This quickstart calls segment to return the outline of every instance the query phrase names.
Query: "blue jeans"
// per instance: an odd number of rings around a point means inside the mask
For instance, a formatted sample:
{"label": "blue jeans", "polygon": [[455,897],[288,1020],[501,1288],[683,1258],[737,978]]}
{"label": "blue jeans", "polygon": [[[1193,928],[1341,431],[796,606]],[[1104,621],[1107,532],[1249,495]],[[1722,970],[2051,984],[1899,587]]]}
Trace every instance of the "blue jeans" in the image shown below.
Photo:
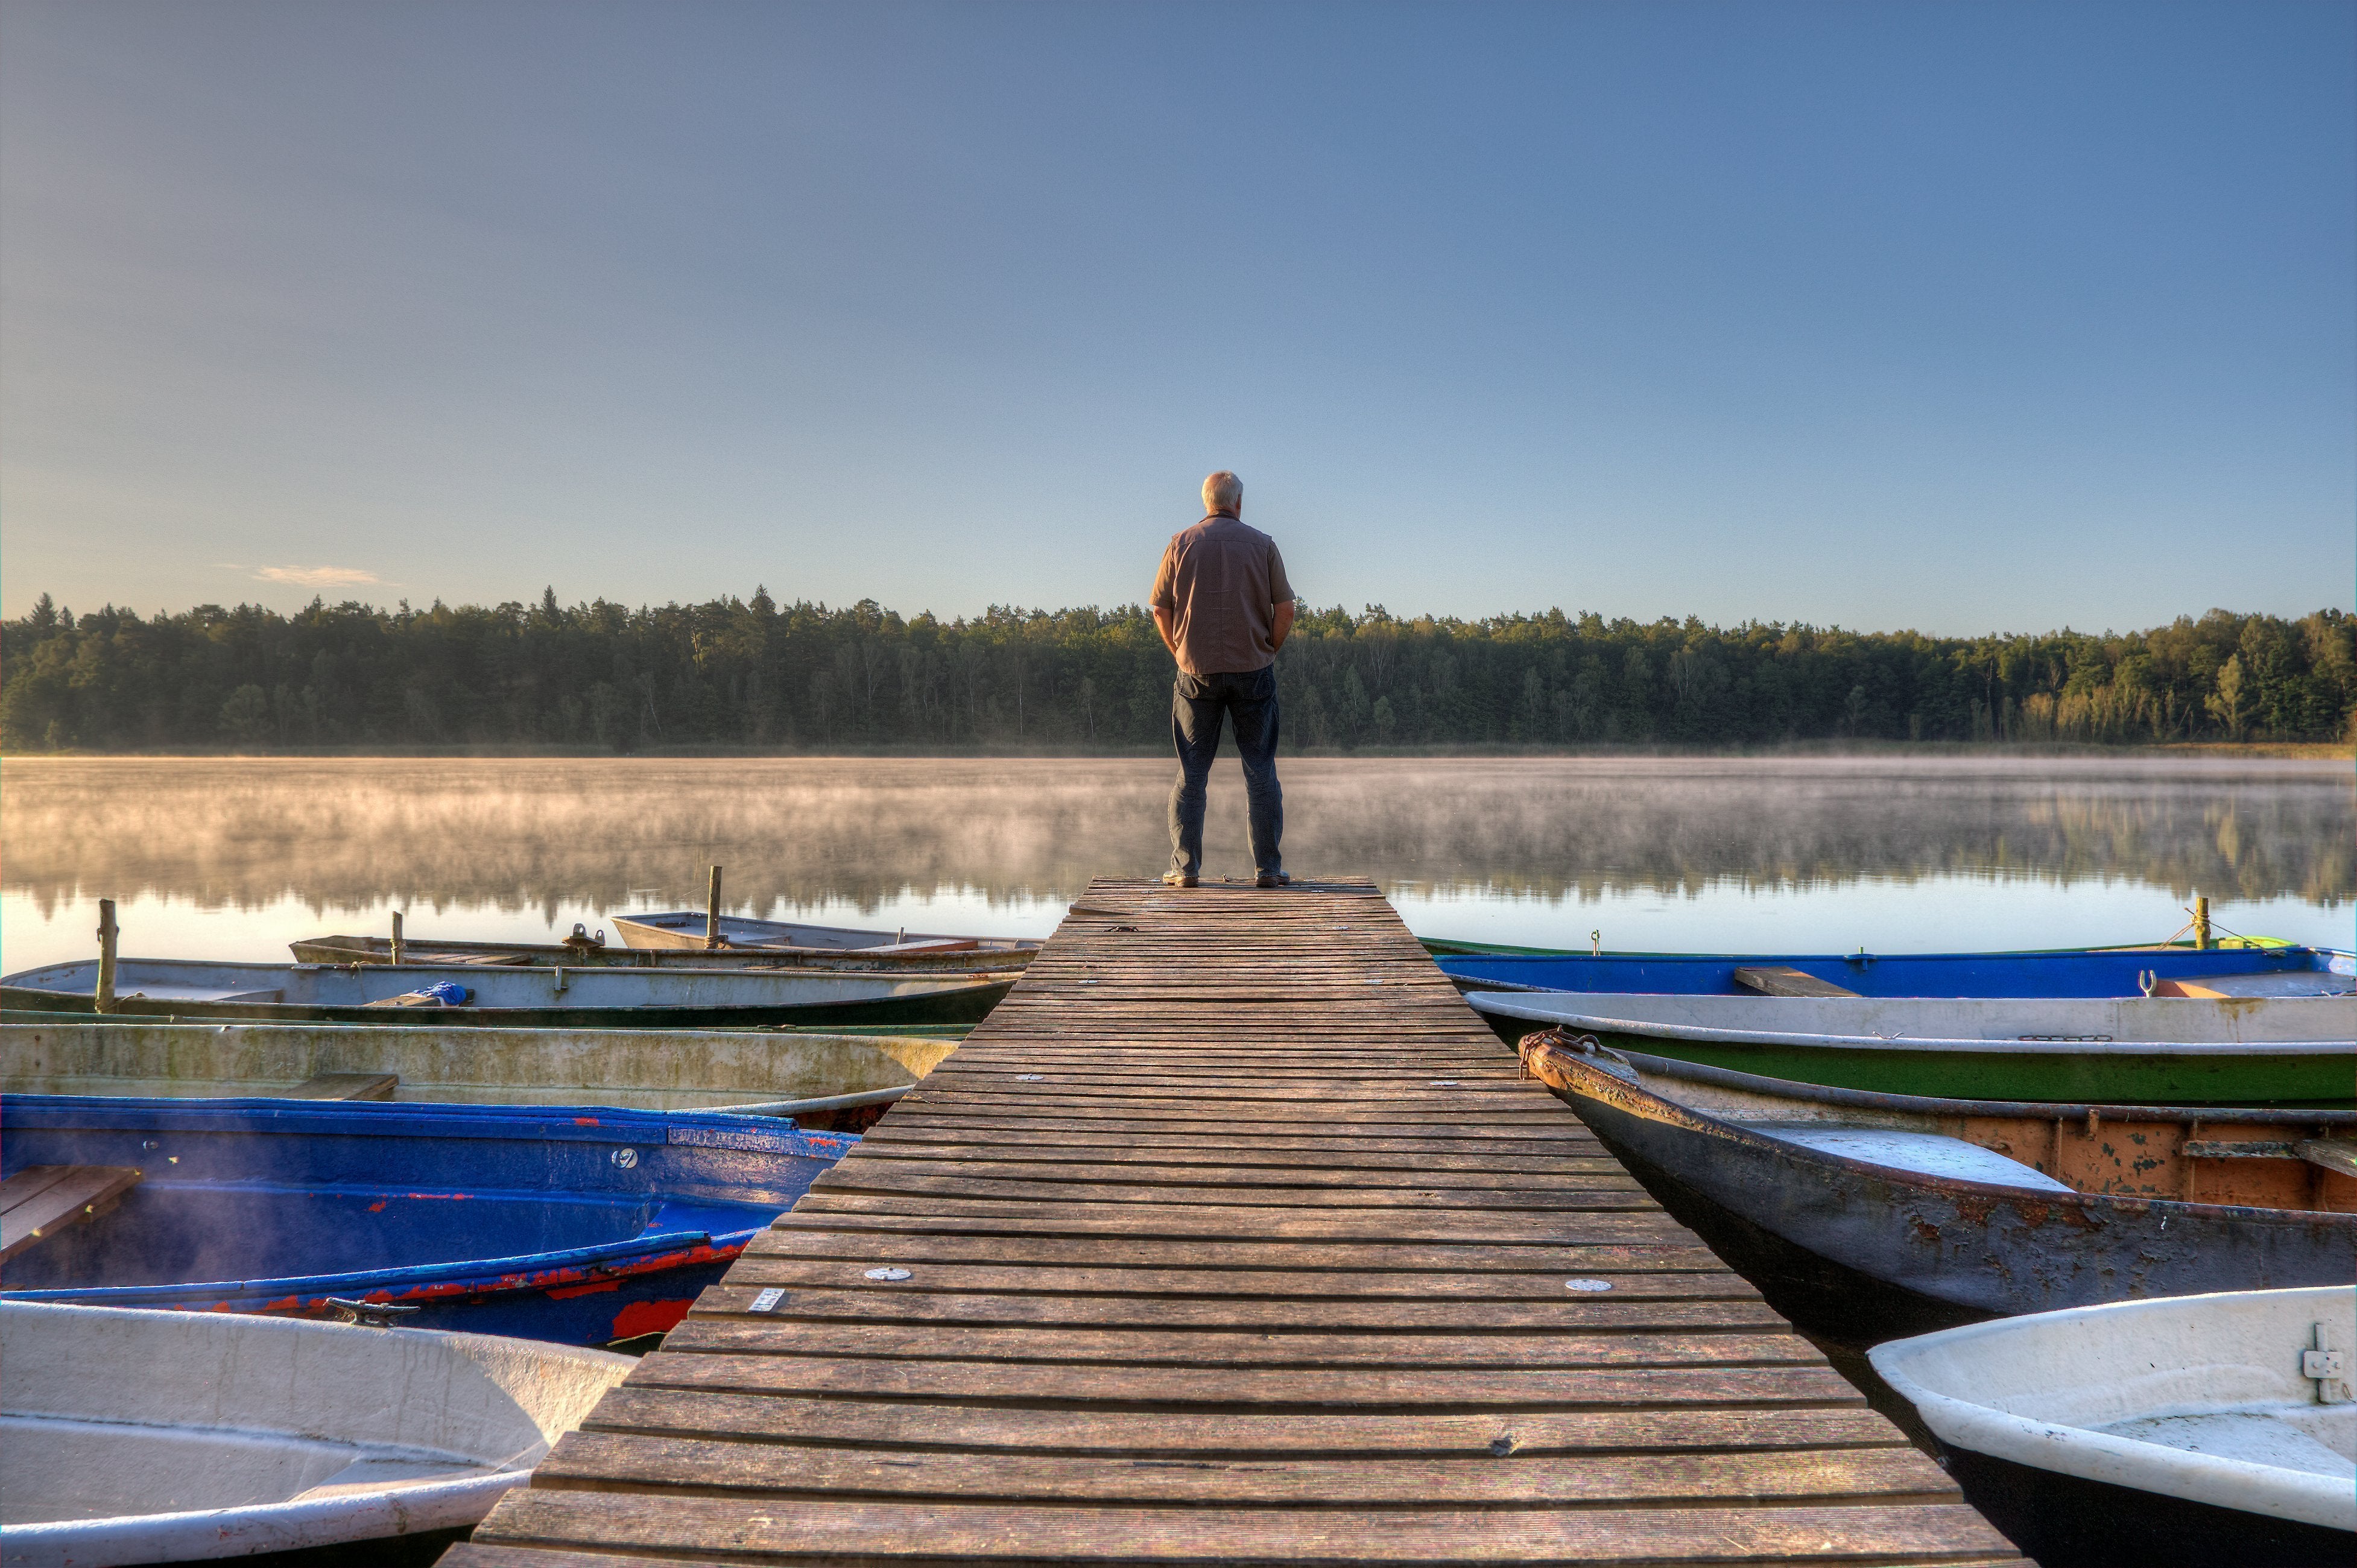
{"label": "blue jeans", "polygon": [[1174,684],[1171,727],[1180,769],[1171,790],[1168,811],[1174,870],[1189,875],[1200,875],[1208,777],[1217,754],[1223,714],[1232,721],[1246,785],[1250,846],[1257,872],[1281,871],[1282,797],[1274,762],[1280,725],[1274,665],[1254,671],[1191,675],[1180,671]]}

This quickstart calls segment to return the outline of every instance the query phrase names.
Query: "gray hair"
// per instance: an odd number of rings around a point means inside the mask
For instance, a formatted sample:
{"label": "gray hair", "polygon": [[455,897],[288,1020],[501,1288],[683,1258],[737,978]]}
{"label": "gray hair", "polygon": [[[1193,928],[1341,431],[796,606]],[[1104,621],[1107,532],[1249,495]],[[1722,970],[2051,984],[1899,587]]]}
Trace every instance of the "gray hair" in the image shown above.
{"label": "gray hair", "polygon": [[1243,489],[1241,479],[1233,472],[1222,470],[1211,474],[1202,484],[1202,499],[1208,512],[1239,513]]}

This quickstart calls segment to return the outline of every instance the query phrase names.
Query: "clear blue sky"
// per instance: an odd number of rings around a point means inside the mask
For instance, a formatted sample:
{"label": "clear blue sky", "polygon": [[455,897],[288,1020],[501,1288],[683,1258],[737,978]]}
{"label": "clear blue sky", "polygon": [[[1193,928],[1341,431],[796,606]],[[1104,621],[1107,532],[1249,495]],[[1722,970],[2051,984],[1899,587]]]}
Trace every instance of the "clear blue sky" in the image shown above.
{"label": "clear blue sky", "polygon": [[332,599],[692,598],[750,592],[940,611],[1136,601],[1207,469],[1233,467],[1310,601],[1477,616],[1519,607],[1965,630],[2141,626],[2215,605],[2291,613],[2352,601],[2357,544],[2357,7],[2348,4],[737,5],[7,1],[0,31],[0,609],[17,615],[44,589],[76,608]]}

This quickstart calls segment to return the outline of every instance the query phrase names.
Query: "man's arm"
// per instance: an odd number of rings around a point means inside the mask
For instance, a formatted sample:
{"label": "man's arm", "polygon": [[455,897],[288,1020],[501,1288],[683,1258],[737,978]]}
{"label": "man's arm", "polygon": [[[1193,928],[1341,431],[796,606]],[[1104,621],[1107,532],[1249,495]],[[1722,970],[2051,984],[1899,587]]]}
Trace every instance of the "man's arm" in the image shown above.
{"label": "man's arm", "polygon": [[[1175,660],[1178,657],[1178,651],[1173,630],[1173,611],[1158,605],[1151,607],[1151,614],[1162,640]],[[1284,625],[1290,626],[1290,617],[1288,606]],[[1278,640],[1283,640],[1280,633]]]}
{"label": "man's arm", "polygon": [[1271,644],[1272,651],[1280,650],[1295,624],[1297,607],[1293,600],[1287,599],[1275,605]]}

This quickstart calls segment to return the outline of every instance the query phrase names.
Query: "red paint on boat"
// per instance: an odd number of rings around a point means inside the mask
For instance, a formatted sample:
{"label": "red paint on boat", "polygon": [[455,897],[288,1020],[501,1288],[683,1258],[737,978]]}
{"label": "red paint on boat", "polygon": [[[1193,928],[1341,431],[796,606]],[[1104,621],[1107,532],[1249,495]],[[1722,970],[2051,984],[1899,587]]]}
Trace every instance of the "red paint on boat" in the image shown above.
{"label": "red paint on boat", "polygon": [[693,1304],[691,1299],[630,1303],[625,1305],[616,1317],[613,1333],[615,1339],[633,1338],[647,1334],[666,1332],[683,1319]]}

